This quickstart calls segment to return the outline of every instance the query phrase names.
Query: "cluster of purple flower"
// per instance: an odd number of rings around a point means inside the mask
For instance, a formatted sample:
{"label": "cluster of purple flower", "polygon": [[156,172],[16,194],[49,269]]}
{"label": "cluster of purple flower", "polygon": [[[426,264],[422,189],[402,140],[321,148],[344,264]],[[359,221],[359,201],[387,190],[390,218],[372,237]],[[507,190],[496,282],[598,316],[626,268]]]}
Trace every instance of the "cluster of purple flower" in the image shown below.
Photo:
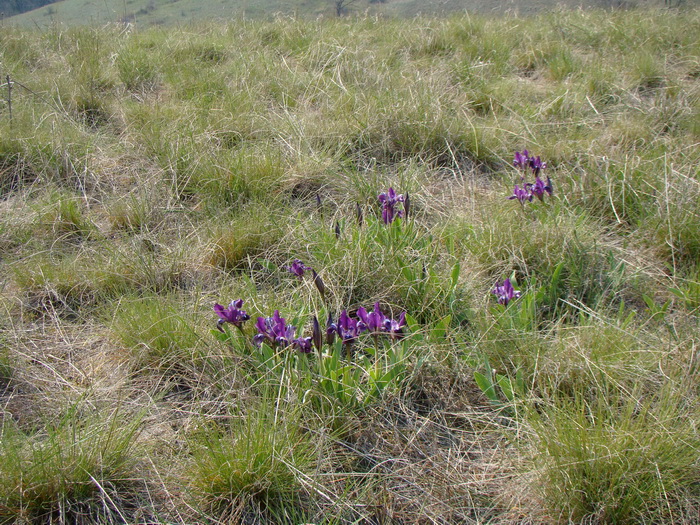
{"label": "cluster of purple flower", "polygon": [[375,303],[373,311],[369,312],[362,306],[357,311],[357,319],[351,318],[345,309],[341,313],[336,324],[334,323],[331,316],[329,315],[326,332],[327,336],[327,341],[332,344],[336,334],[338,335],[344,344],[352,344],[362,332],[366,331],[375,336],[382,334],[386,334],[393,340],[400,339],[403,335],[403,328],[406,324],[406,312],[402,312],[397,320],[387,317],[382,313],[378,302]]}
{"label": "cluster of purple flower", "polygon": [[[378,198],[382,206],[382,219],[385,224],[390,224],[398,217],[407,217],[409,212],[410,200],[409,194],[397,194],[391,186],[387,192],[379,194]],[[399,203],[402,203],[403,210],[397,210],[395,206]]]}
{"label": "cluster of purple flower", "polygon": [[[334,343],[337,335],[346,347],[352,345],[361,333],[366,331],[375,336],[386,334],[393,340],[403,338],[403,328],[406,324],[406,312],[402,312],[397,320],[385,316],[381,311],[379,303],[375,303],[373,312],[368,312],[362,307],[357,310],[357,319],[351,318],[345,309],[341,313],[337,322],[333,322],[332,314],[328,316],[324,339],[317,317],[313,317],[313,331],[311,337],[296,337],[296,328],[281,317],[277,309],[271,317],[258,317],[255,326],[258,332],[253,339],[253,343],[258,346],[264,343],[273,348],[278,349],[286,348],[291,346],[303,353],[311,353],[314,347],[321,353],[324,340],[329,346]],[[218,304],[214,305],[214,310],[220,318],[216,327],[222,331],[221,324],[230,323],[242,330],[243,322],[251,318],[245,311],[240,310],[244,301],[238,299],[230,304],[228,310]]]}
{"label": "cluster of purple flower", "polygon": [[492,293],[496,295],[499,304],[506,306],[512,299],[521,297],[521,292],[513,288],[510,278],[506,278],[502,283],[497,283]]}
{"label": "cluster of purple flower", "polygon": [[[544,201],[544,194],[553,195],[553,187],[549,176],[546,180],[546,184],[540,177],[540,171],[546,168],[546,163],[542,162],[539,156],[530,156],[527,150],[523,150],[523,152],[515,152],[513,164],[517,169],[521,170],[521,180],[522,188],[516,183],[513,195],[508,199],[517,199],[522,205],[527,201],[532,201],[533,197],[537,197],[540,201]],[[524,183],[525,175],[529,168],[535,177],[535,183]]]}
{"label": "cluster of purple flower", "polygon": [[313,339],[309,337],[303,337],[295,338],[296,332],[296,327],[287,323],[285,318],[281,317],[278,310],[275,310],[272,317],[258,317],[255,325],[258,331],[252,340],[258,347],[264,342],[269,346],[273,348],[285,348],[292,346],[296,348],[303,353],[310,353],[312,349],[311,341]]}

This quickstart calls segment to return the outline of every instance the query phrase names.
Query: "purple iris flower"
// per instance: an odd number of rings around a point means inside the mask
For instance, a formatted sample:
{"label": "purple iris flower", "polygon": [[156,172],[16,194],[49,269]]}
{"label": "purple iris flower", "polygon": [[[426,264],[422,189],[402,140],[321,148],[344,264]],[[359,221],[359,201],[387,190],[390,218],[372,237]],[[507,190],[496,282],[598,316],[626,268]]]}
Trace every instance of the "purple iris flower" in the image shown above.
{"label": "purple iris flower", "polygon": [[348,345],[352,344],[363,330],[363,328],[357,320],[352,318],[348,315],[346,310],[343,310],[340,315],[337,325],[337,332],[344,344]]}
{"label": "purple iris flower", "polygon": [[243,303],[242,298],[231,302],[227,308],[224,308],[221,304],[216,303],[213,308],[214,310],[220,318],[217,324],[217,328],[223,332],[221,326],[225,323],[230,323],[240,329],[245,321],[249,320],[250,318],[246,311],[241,310]]}
{"label": "purple iris flower", "polygon": [[302,261],[296,258],[291,265],[287,268],[290,273],[292,273],[298,277],[303,277],[304,273],[309,270],[313,270],[311,267],[304,265]]}
{"label": "purple iris flower", "polygon": [[527,185],[524,185],[521,189],[516,183],[514,190],[514,194],[507,198],[510,200],[517,199],[522,206],[525,201],[532,201],[533,196]]}
{"label": "purple iris flower", "polygon": [[286,320],[279,315],[279,311],[275,310],[273,316],[265,318],[261,317],[257,318],[256,326],[258,333],[253,339],[254,343],[259,346],[266,341],[272,348],[283,348],[289,346],[294,340],[296,330],[294,326],[286,324]]}
{"label": "purple iris flower", "polygon": [[400,339],[403,335],[403,328],[406,324],[406,312],[402,312],[400,315],[398,320],[391,319],[386,317],[383,323],[384,331],[388,333],[391,339]]}
{"label": "purple iris flower", "polygon": [[521,297],[521,292],[514,289],[511,283],[509,278],[506,278],[503,283],[497,283],[492,293],[498,296],[498,303],[507,306],[510,300]]}
{"label": "purple iris flower", "polygon": [[401,193],[397,195],[392,186],[386,193],[382,193],[377,197],[382,204],[382,219],[385,225],[393,222],[396,217],[403,217],[404,213],[402,210],[396,210],[395,208],[397,203],[404,203],[405,199]]}
{"label": "purple iris flower", "polygon": [[534,157],[534,156],[530,158],[530,160],[529,164],[535,176],[538,176],[541,170],[546,168],[546,163],[542,162],[540,158],[540,156]]}
{"label": "purple iris flower", "polygon": [[379,308],[379,302],[375,302],[374,309],[371,313],[368,313],[364,307],[360,307],[357,312],[357,314],[363,329],[367,330],[371,333],[375,334],[384,330],[384,323],[386,318]]}
{"label": "purple iris flower", "polygon": [[301,352],[307,354],[312,352],[312,337],[302,337],[295,339],[291,344]]}
{"label": "purple iris flower", "polygon": [[541,201],[545,200],[543,199],[545,192],[551,196],[553,192],[552,184],[550,179],[551,178],[547,177],[547,184],[538,176],[536,176],[535,183],[528,185],[532,194],[537,197]]}
{"label": "purple iris flower", "polygon": [[530,164],[530,159],[528,150],[524,149],[522,153],[517,151],[516,151],[514,156],[513,165],[517,168],[525,171]]}

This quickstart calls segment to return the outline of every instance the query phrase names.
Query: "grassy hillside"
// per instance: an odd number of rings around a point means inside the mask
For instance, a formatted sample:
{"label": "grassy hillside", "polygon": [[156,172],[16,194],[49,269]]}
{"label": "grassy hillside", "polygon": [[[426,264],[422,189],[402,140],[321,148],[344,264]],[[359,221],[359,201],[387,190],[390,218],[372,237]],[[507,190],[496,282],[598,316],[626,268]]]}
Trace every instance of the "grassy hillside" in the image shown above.
{"label": "grassy hillside", "polygon": [[[45,26],[57,23],[72,25],[97,25],[116,22],[130,22],[140,26],[163,25],[179,25],[206,20],[228,21],[238,18],[258,19],[263,18],[273,19],[277,16],[298,16],[306,18],[336,17],[336,0],[127,0],[116,2],[101,2],[93,0],[63,0],[57,3],[26,13],[9,18],[7,23],[26,27]],[[530,0],[526,2],[511,0],[448,0],[427,2],[423,0],[345,0],[343,13],[359,15],[368,14],[395,17],[412,17],[420,15],[444,15],[465,12],[500,14],[531,14],[562,7],[571,8],[598,6],[621,5],[611,0],[595,0],[591,1],[575,0]],[[659,6],[664,4],[659,0],[635,0],[634,4],[641,6]],[[683,4],[697,4],[697,0],[683,1]]]}
{"label": "grassy hillside", "polygon": [[697,335],[700,328],[700,10],[555,12],[529,18],[460,16],[444,19],[283,19],[125,31],[122,26],[5,30],[0,33],[0,412],[0,522],[9,523],[594,523],[695,523],[700,509],[700,391]]}

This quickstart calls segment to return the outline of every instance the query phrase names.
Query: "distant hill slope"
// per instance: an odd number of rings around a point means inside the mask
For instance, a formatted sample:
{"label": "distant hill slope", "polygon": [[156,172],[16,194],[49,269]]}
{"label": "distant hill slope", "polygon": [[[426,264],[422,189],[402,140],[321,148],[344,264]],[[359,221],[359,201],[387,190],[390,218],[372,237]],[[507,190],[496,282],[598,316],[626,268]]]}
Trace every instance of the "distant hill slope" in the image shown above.
{"label": "distant hill slope", "polygon": [[[96,25],[115,22],[130,22],[140,26],[161,25],[174,25],[204,20],[242,18],[268,18],[280,15],[305,17],[336,16],[336,2],[343,2],[347,14],[378,14],[401,17],[411,17],[419,15],[441,15],[464,11],[527,14],[561,6],[570,8],[626,4],[664,4],[663,0],[124,0],[120,1],[90,0],[64,0],[6,19],[9,24],[20,26],[46,26],[56,22],[71,25]],[[683,0],[687,3],[697,3],[699,0]]]}
{"label": "distant hill slope", "polygon": [[36,9],[48,4],[54,3],[59,0],[0,0],[0,12],[3,17],[8,17]]}

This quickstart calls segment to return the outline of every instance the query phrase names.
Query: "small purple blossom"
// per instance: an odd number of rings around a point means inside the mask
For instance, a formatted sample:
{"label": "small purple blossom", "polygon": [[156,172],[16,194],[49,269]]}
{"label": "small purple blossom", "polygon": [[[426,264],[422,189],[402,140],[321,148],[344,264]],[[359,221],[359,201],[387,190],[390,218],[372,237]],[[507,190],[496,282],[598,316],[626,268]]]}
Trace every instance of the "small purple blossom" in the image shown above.
{"label": "small purple blossom", "polygon": [[253,342],[258,346],[265,342],[274,348],[283,348],[289,346],[294,340],[296,329],[293,325],[287,325],[286,320],[279,315],[279,311],[276,309],[272,317],[258,317],[255,325],[259,333],[253,338]]}
{"label": "small purple blossom", "polygon": [[223,332],[221,325],[228,323],[232,324],[240,329],[245,321],[249,320],[250,318],[246,311],[241,310],[243,303],[242,298],[231,302],[227,308],[224,308],[221,304],[216,303],[213,308],[214,310],[220,318],[217,323],[217,329]]}
{"label": "small purple blossom", "polygon": [[532,201],[533,196],[527,185],[525,185],[521,188],[516,183],[514,190],[514,194],[507,198],[510,200],[517,199],[522,206],[526,201]]}
{"label": "small purple blossom", "polygon": [[376,302],[374,306],[374,310],[369,314],[364,307],[360,307],[357,312],[357,315],[363,328],[367,330],[371,333],[375,334],[384,330],[384,323],[386,318],[379,308],[379,302]]}
{"label": "small purple blossom", "polygon": [[385,225],[393,222],[395,218],[404,216],[404,211],[395,209],[397,203],[405,203],[405,196],[399,193],[398,196],[392,186],[386,193],[382,193],[377,197],[382,204],[382,219]]}
{"label": "small purple blossom", "polygon": [[498,303],[506,306],[512,299],[521,297],[521,292],[514,289],[511,283],[510,278],[506,278],[502,283],[497,283],[492,293],[498,297]]}
{"label": "small purple blossom", "polygon": [[304,265],[302,261],[296,258],[292,263],[287,269],[288,271],[298,277],[303,277],[305,271],[314,270],[311,267]]}
{"label": "small purple blossom", "polygon": [[544,201],[544,194],[546,193],[551,196],[553,192],[552,184],[550,179],[551,178],[547,177],[547,184],[538,176],[536,176],[535,184],[530,184],[528,185],[532,194],[537,197],[540,201]]}
{"label": "small purple blossom", "polygon": [[403,335],[403,328],[406,324],[406,312],[402,312],[400,315],[398,320],[387,318],[386,317],[383,323],[384,325],[384,331],[388,333],[391,339],[400,339]]}
{"label": "small purple blossom", "polygon": [[348,315],[346,310],[343,310],[339,317],[336,330],[345,345],[349,345],[353,343],[364,329],[356,319],[353,319]]}
{"label": "small purple blossom", "polygon": [[530,160],[529,153],[526,148],[522,153],[517,151],[515,153],[513,162],[513,166],[524,171],[528,168],[530,164]]}
{"label": "small purple blossom", "polygon": [[302,353],[306,354],[311,353],[313,349],[312,346],[312,337],[301,337],[292,341],[292,345],[298,350]]}
{"label": "small purple blossom", "polygon": [[541,170],[546,168],[546,163],[542,162],[540,156],[534,157],[534,156],[530,158],[529,165],[533,172],[536,177],[538,176]]}

